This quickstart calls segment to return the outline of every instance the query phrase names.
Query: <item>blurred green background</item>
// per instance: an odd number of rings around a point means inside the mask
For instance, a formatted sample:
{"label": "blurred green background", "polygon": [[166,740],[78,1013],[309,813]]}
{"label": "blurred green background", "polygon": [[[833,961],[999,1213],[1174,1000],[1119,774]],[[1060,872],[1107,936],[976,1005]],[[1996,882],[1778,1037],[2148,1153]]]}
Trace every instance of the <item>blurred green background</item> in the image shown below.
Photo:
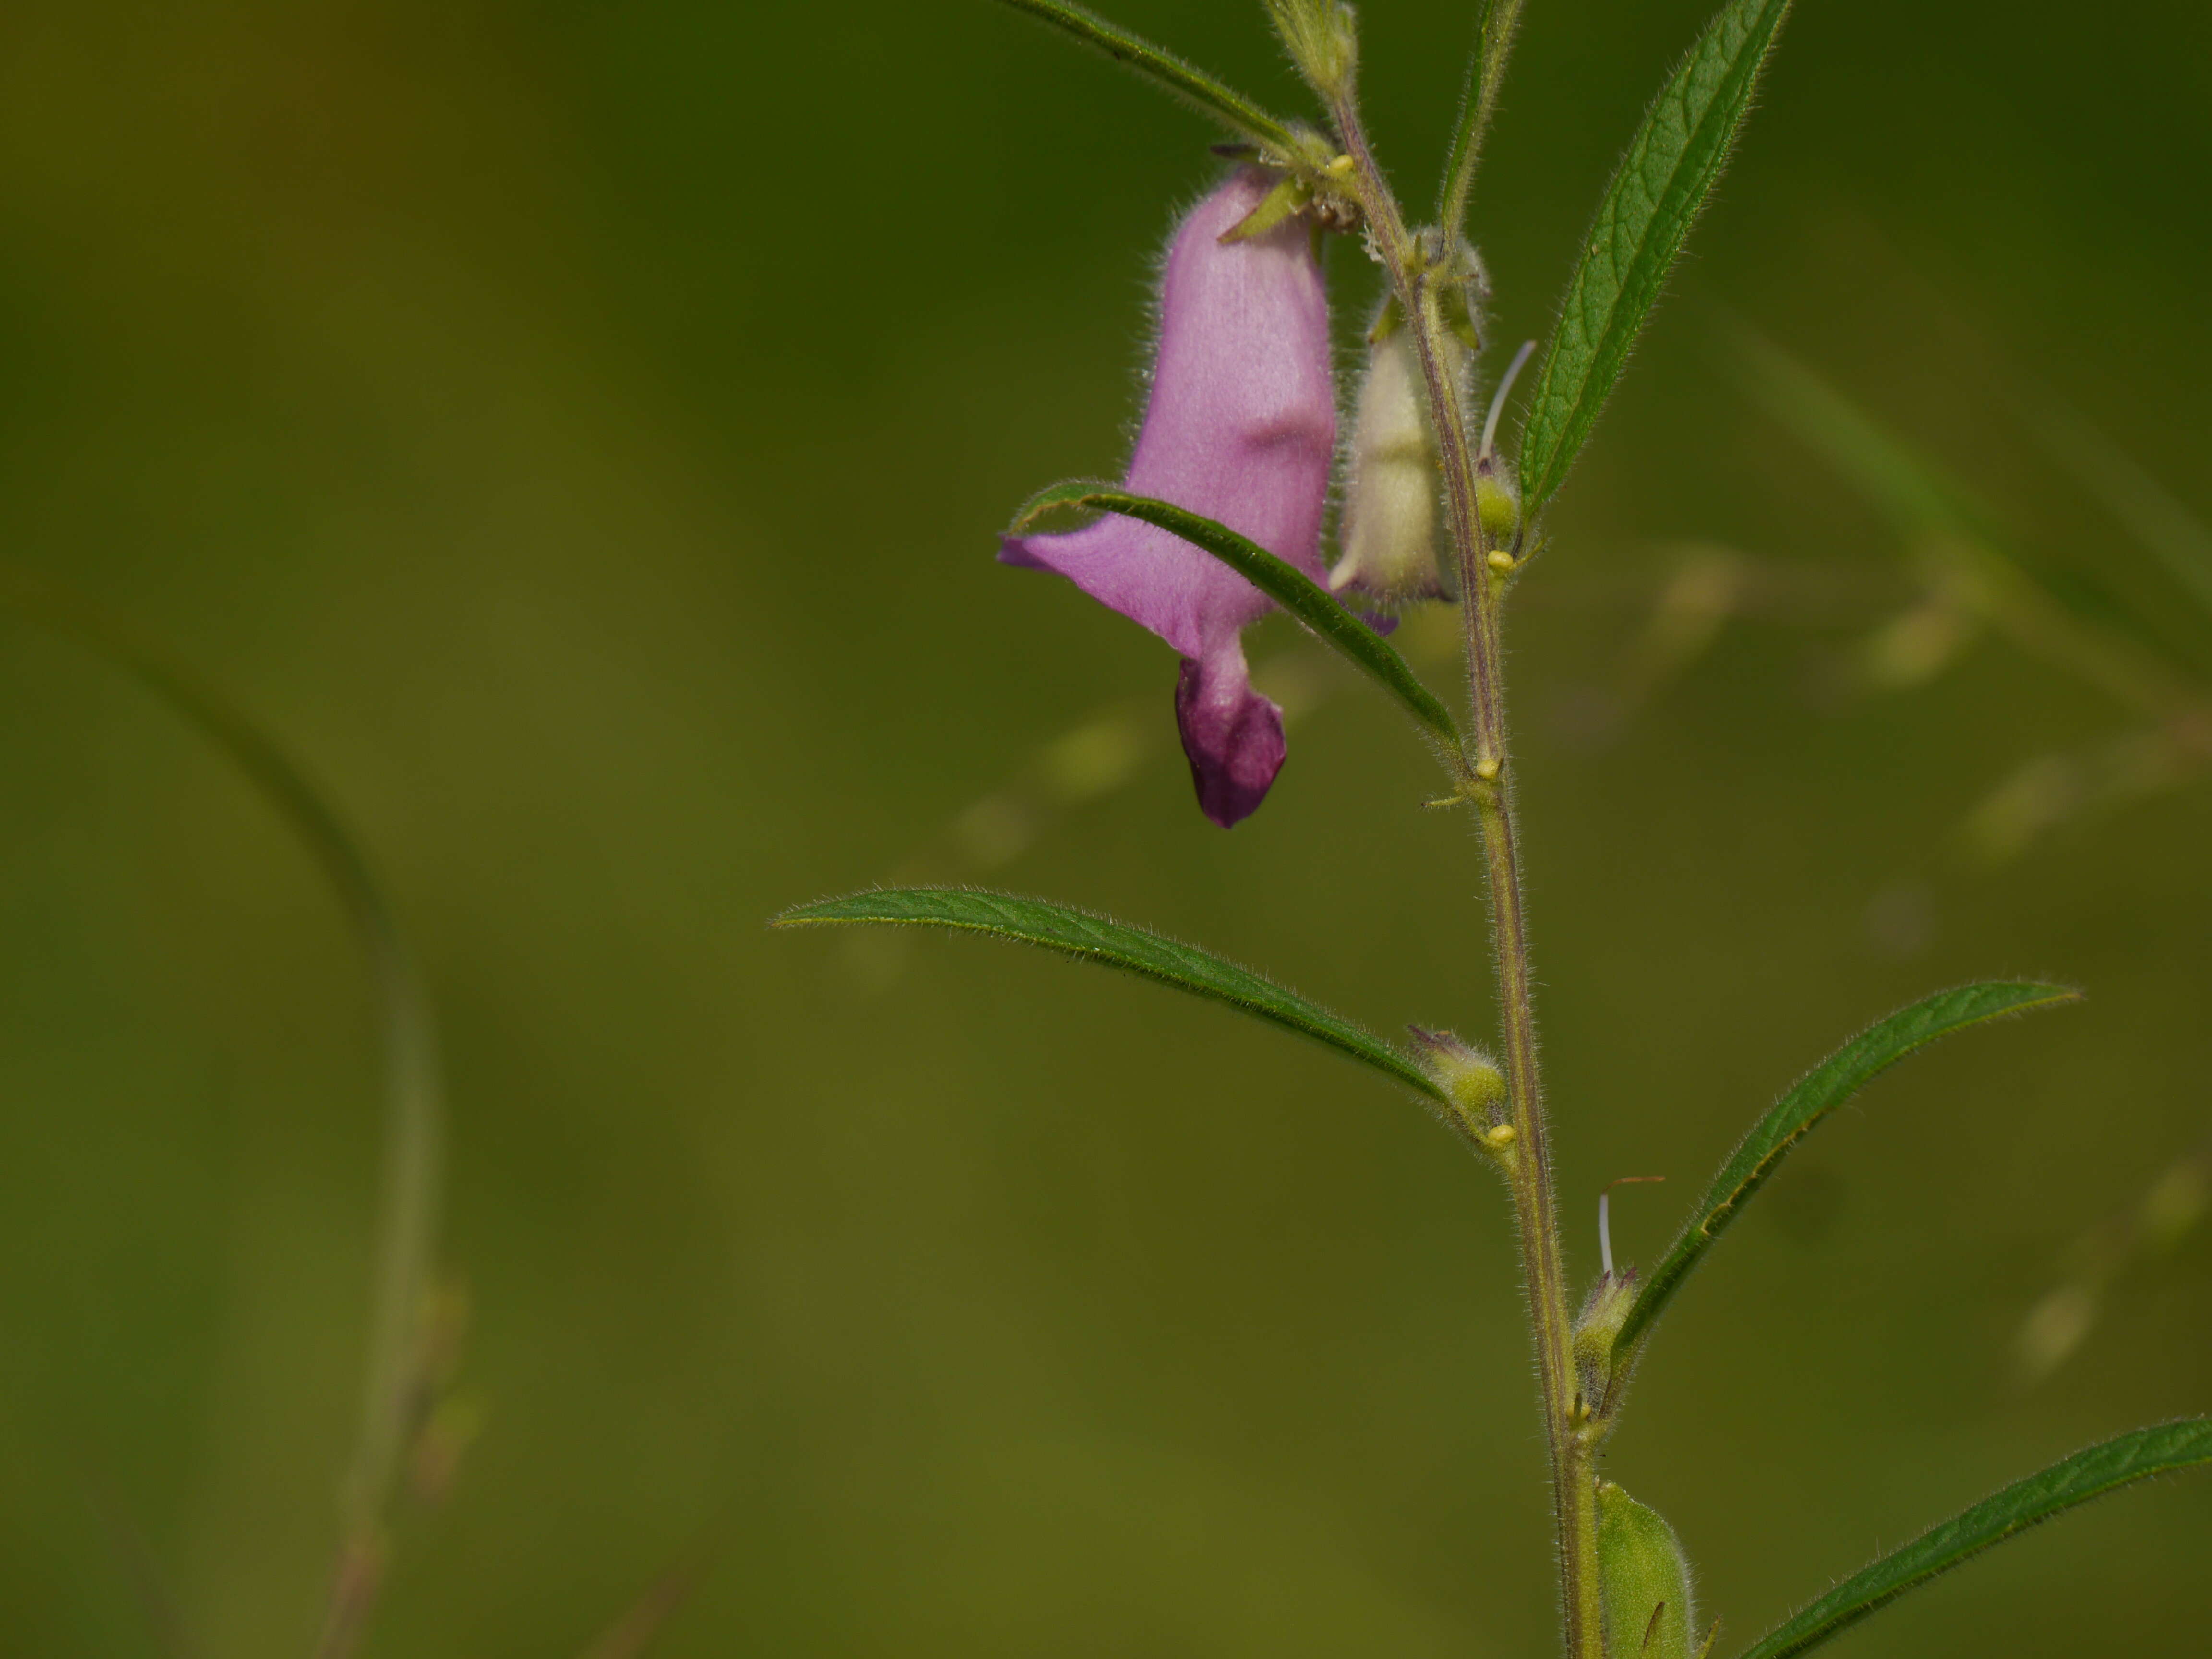
{"label": "blurred green background", "polygon": [[[475,1309],[458,1388],[483,1424],[442,1504],[406,1510],[368,1652],[424,1657],[580,1654],[662,1575],[702,1563],[657,1654],[1534,1655],[1552,1640],[1540,1437],[1500,1194],[1424,1114],[1330,1055],[1139,985],[975,944],[768,934],[778,906],[895,876],[980,879],[1112,909],[1261,964],[1369,1022],[1488,1028],[1481,915],[1466,824],[1420,811],[1427,763],[1387,708],[1271,623],[1254,649],[1300,716],[1274,796],[1231,835],[1199,818],[1170,734],[1170,657],[1062,585],[994,567],[993,532],[1031,488],[1120,459],[1153,250],[1212,167],[1202,123],[984,0],[921,4],[90,3],[0,17],[0,547],[162,637],[267,722],[353,816],[422,945],[450,1048],[453,1151],[444,1255]],[[1522,793],[1562,1185],[1578,1271],[1595,1271],[1597,1188],[1622,1174],[1615,1242],[1647,1260],[1753,1111],[1852,1029],[1919,992],[1977,975],[2051,974],[2088,987],[2087,1007],[1958,1039],[1885,1079],[1804,1150],[1671,1318],[1610,1457],[1613,1474],[1675,1521],[1737,1640],[1887,1544],[2089,1438],[2212,1405],[2212,1242],[2203,1227],[2112,1279],[2091,1340],[2033,1388],[2013,1357],[2021,1320],[2212,1123],[2212,783],[2197,778],[2063,824],[1999,865],[1962,854],[1959,824],[2021,766],[2124,732],[2127,712],[2059,664],[1986,636],[1923,684],[1877,696],[1853,670],[1868,633],[1918,602],[1895,529],[1744,391],[1727,322],[1749,320],[1987,494],[2024,546],[2122,590],[2200,677],[2212,625],[2039,448],[2022,412],[2063,398],[2199,512],[2208,512],[2212,12],[2180,0],[2077,6],[1807,0],[1789,30],[1747,143],[1565,505],[1513,620]],[[9,620],[0,685],[0,1649],[26,1655],[306,1655],[320,1617],[359,1384],[377,1163],[374,1012],[339,912],[283,825],[198,736],[81,647]],[[1705,0],[1536,0],[1479,198],[1502,340],[1541,331],[1606,173]],[[2001,1553],[1844,1641],[1892,1656],[2191,1650],[2211,1617],[2212,1485],[2180,1481],[2116,1500]],[[1386,162],[1425,201],[1473,22],[1468,6],[1377,0],[1365,9],[1367,101]],[[1300,106],[1254,6],[1115,0],[1114,12],[1281,108]],[[1666,621],[1687,541],[1746,571],[1719,631]],[[1374,291],[1355,246],[1334,247],[1347,338]]]}

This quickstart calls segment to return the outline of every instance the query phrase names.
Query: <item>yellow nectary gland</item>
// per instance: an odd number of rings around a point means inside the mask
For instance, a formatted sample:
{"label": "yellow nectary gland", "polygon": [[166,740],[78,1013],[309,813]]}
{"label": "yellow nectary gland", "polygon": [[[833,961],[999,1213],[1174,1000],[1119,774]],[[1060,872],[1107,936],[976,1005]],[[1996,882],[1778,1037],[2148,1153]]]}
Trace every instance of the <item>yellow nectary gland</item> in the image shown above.
{"label": "yellow nectary gland", "polygon": [[1369,368],[1360,390],[1352,442],[1341,536],[1343,556],[1331,574],[1330,586],[1338,592],[1352,586],[1388,606],[1449,595],[1448,569],[1439,562],[1440,481],[1437,448],[1418,356],[1411,330],[1395,328],[1372,346]]}

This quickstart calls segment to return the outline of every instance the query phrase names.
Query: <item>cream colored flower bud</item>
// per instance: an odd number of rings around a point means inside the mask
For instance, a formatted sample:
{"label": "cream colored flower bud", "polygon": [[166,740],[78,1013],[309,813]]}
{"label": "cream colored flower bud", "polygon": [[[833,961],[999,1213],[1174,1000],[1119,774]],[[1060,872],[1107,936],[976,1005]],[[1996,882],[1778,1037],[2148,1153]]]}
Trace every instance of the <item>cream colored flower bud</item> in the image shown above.
{"label": "cream colored flower bud", "polygon": [[1388,609],[1419,600],[1452,597],[1455,585],[1441,545],[1441,487],[1437,445],[1415,343],[1410,330],[1398,326],[1374,343],[1359,393],[1350,453],[1340,539],[1342,556],[1329,576],[1332,590],[1355,589]]}

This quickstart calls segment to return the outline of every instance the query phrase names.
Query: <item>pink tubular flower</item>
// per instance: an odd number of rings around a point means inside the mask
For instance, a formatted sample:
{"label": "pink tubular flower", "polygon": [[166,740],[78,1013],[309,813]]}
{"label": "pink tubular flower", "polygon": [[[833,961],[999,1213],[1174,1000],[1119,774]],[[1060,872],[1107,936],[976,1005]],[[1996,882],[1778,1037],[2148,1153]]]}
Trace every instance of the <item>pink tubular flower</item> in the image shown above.
{"label": "pink tubular flower", "polygon": [[[1295,216],[1259,236],[1221,241],[1273,188],[1273,175],[1246,167],[1201,202],[1180,224],[1163,269],[1157,355],[1146,413],[1126,478],[1129,492],[1165,500],[1228,526],[1318,580],[1323,578],[1318,543],[1334,445],[1335,410],[1325,296],[1310,226]],[[1164,639],[1183,657],[1176,696],[1177,722],[1203,812],[1225,829],[1255,810],[1283,763],[1285,744],[1279,708],[1250,688],[1240,633],[1273,603],[1226,566],[1164,530],[1111,514],[1077,532],[1007,538],[999,556],[1004,562],[1053,571]]]}

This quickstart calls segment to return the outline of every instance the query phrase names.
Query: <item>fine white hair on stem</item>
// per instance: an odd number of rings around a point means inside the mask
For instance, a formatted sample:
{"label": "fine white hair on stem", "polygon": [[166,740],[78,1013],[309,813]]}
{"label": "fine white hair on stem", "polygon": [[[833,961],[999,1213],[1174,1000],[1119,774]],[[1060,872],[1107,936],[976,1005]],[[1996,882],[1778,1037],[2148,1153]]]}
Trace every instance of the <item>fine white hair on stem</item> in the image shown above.
{"label": "fine white hair on stem", "polygon": [[1479,459],[1486,459],[1493,454],[1496,433],[1505,402],[1517,376],[1535,349],[1537,342],[1531,338],[1522,343],[1500,380],[1488,409],[1480,440]]}

